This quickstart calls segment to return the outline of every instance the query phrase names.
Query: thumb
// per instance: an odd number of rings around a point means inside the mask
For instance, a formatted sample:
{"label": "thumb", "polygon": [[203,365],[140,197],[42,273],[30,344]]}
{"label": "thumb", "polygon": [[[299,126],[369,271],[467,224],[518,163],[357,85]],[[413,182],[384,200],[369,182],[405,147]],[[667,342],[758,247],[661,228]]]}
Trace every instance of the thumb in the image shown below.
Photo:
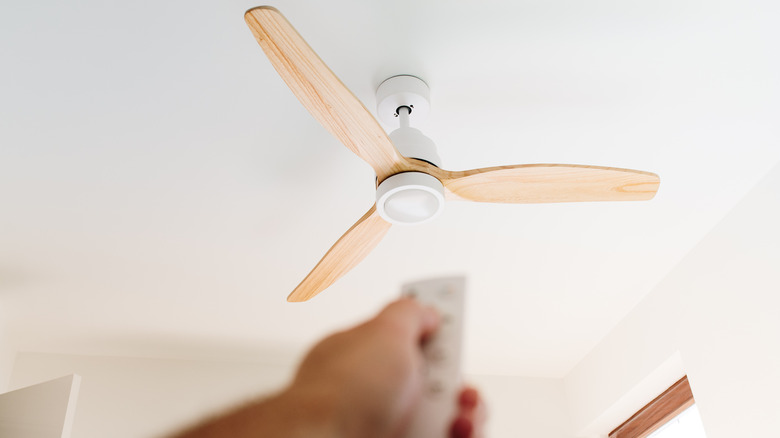
{"label": "thumb", "polygon": [[439,316],[435,309],[423,305],[419,302],[411,298],[402,298],[393,302],[383,309],[375,319],[376,321],[395,325],[399,331],[401,331],[403,336],[416,340],[420,340],[429,336],[438,328],[440,321]]}

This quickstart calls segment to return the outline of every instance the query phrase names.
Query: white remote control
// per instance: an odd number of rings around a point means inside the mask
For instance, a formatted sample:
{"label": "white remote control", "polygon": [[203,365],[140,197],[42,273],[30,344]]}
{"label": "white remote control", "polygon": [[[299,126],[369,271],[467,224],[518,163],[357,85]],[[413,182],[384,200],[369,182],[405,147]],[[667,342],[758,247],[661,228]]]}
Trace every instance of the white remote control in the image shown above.
{"label": "white remote control", "polygon": [[447,277],[427,280],[406,284],[402,288],[403,295],[413,297],[425,305],[435,308],[439,313],[441,321],[438,329],[423,347],[425,362],[425,371],[422,396],[417,410],[413,416],[406,438],[445,438],[449,436],[449,428],[457,413],[457,398],[461,384],[460,375],[465,286],[465,277]]}

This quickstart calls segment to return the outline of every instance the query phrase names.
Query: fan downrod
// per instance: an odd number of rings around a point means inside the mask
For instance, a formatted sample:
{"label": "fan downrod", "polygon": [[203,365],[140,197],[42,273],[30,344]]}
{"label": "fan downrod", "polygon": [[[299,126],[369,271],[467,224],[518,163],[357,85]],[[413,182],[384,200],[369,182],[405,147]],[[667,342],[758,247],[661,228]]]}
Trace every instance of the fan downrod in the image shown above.
{"label": "fan downrod", "polygon": [[[397,128],[388,135],[399,152],[406,157],[425,161],[438,167],[442,164],[433,141],[413,126],[418,126],[427,119],[430,111],[429,88],[422,79],[411,75],[397,75],[386,80],[377,88],[377,115],[383,123]],[[420,224],[432,220],[442,212],[444,201],[444,188],[441,182],[431,175],[420,172],[403,172],[388,177],[377,187],[376,200],[377,213],[387,222],[398,225]]]}
{"label": "fan downrod", "polygon": [[389,137],[396,148],[404,157],[425,161],[437,167],[441,167],[441,160],[437,152],[434,142],[417,129],[427,118],[430,112],[430,91],[427,84],[421,79],[412,75],[397,75],[387,79],[381,83],[377,89],[377,116],[383,123],[396,129],[389,133]]}

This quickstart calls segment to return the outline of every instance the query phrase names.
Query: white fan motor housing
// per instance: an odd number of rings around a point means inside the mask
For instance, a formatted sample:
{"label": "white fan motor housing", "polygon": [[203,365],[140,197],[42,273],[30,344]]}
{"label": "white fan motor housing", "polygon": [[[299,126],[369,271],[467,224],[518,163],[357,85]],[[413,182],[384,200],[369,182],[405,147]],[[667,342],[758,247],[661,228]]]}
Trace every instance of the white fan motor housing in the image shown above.
{"label": "white fan motor housing", "polygon": [[382,182],[377,189],[376,209],[381,217],[389,223],[400,225],[420,224],[432,220],[441,213],[444,203],[444,188],[441,182],[433,176],[420,172],[403,172],[389,177]]}
{"label": "white fan motor housing", "polygon": [[414,158],[426,161],[438,167],[441,167],[441,159],[437,152],[435,143],[418,129],[410,127],[402,127],[395,130],[388,135],[399,152],[405,157]]}

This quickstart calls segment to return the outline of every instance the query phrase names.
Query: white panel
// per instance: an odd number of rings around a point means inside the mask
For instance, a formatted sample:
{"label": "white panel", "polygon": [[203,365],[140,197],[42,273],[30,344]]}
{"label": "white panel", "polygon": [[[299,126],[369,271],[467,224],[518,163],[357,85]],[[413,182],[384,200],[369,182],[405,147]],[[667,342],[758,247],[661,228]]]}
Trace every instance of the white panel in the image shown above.
{"label": "white panel", "polygon": [[0,436],[18,438],[70,438],[80,379],[79,375],[71,375],[57,379],[5,393],[0,395]]}

